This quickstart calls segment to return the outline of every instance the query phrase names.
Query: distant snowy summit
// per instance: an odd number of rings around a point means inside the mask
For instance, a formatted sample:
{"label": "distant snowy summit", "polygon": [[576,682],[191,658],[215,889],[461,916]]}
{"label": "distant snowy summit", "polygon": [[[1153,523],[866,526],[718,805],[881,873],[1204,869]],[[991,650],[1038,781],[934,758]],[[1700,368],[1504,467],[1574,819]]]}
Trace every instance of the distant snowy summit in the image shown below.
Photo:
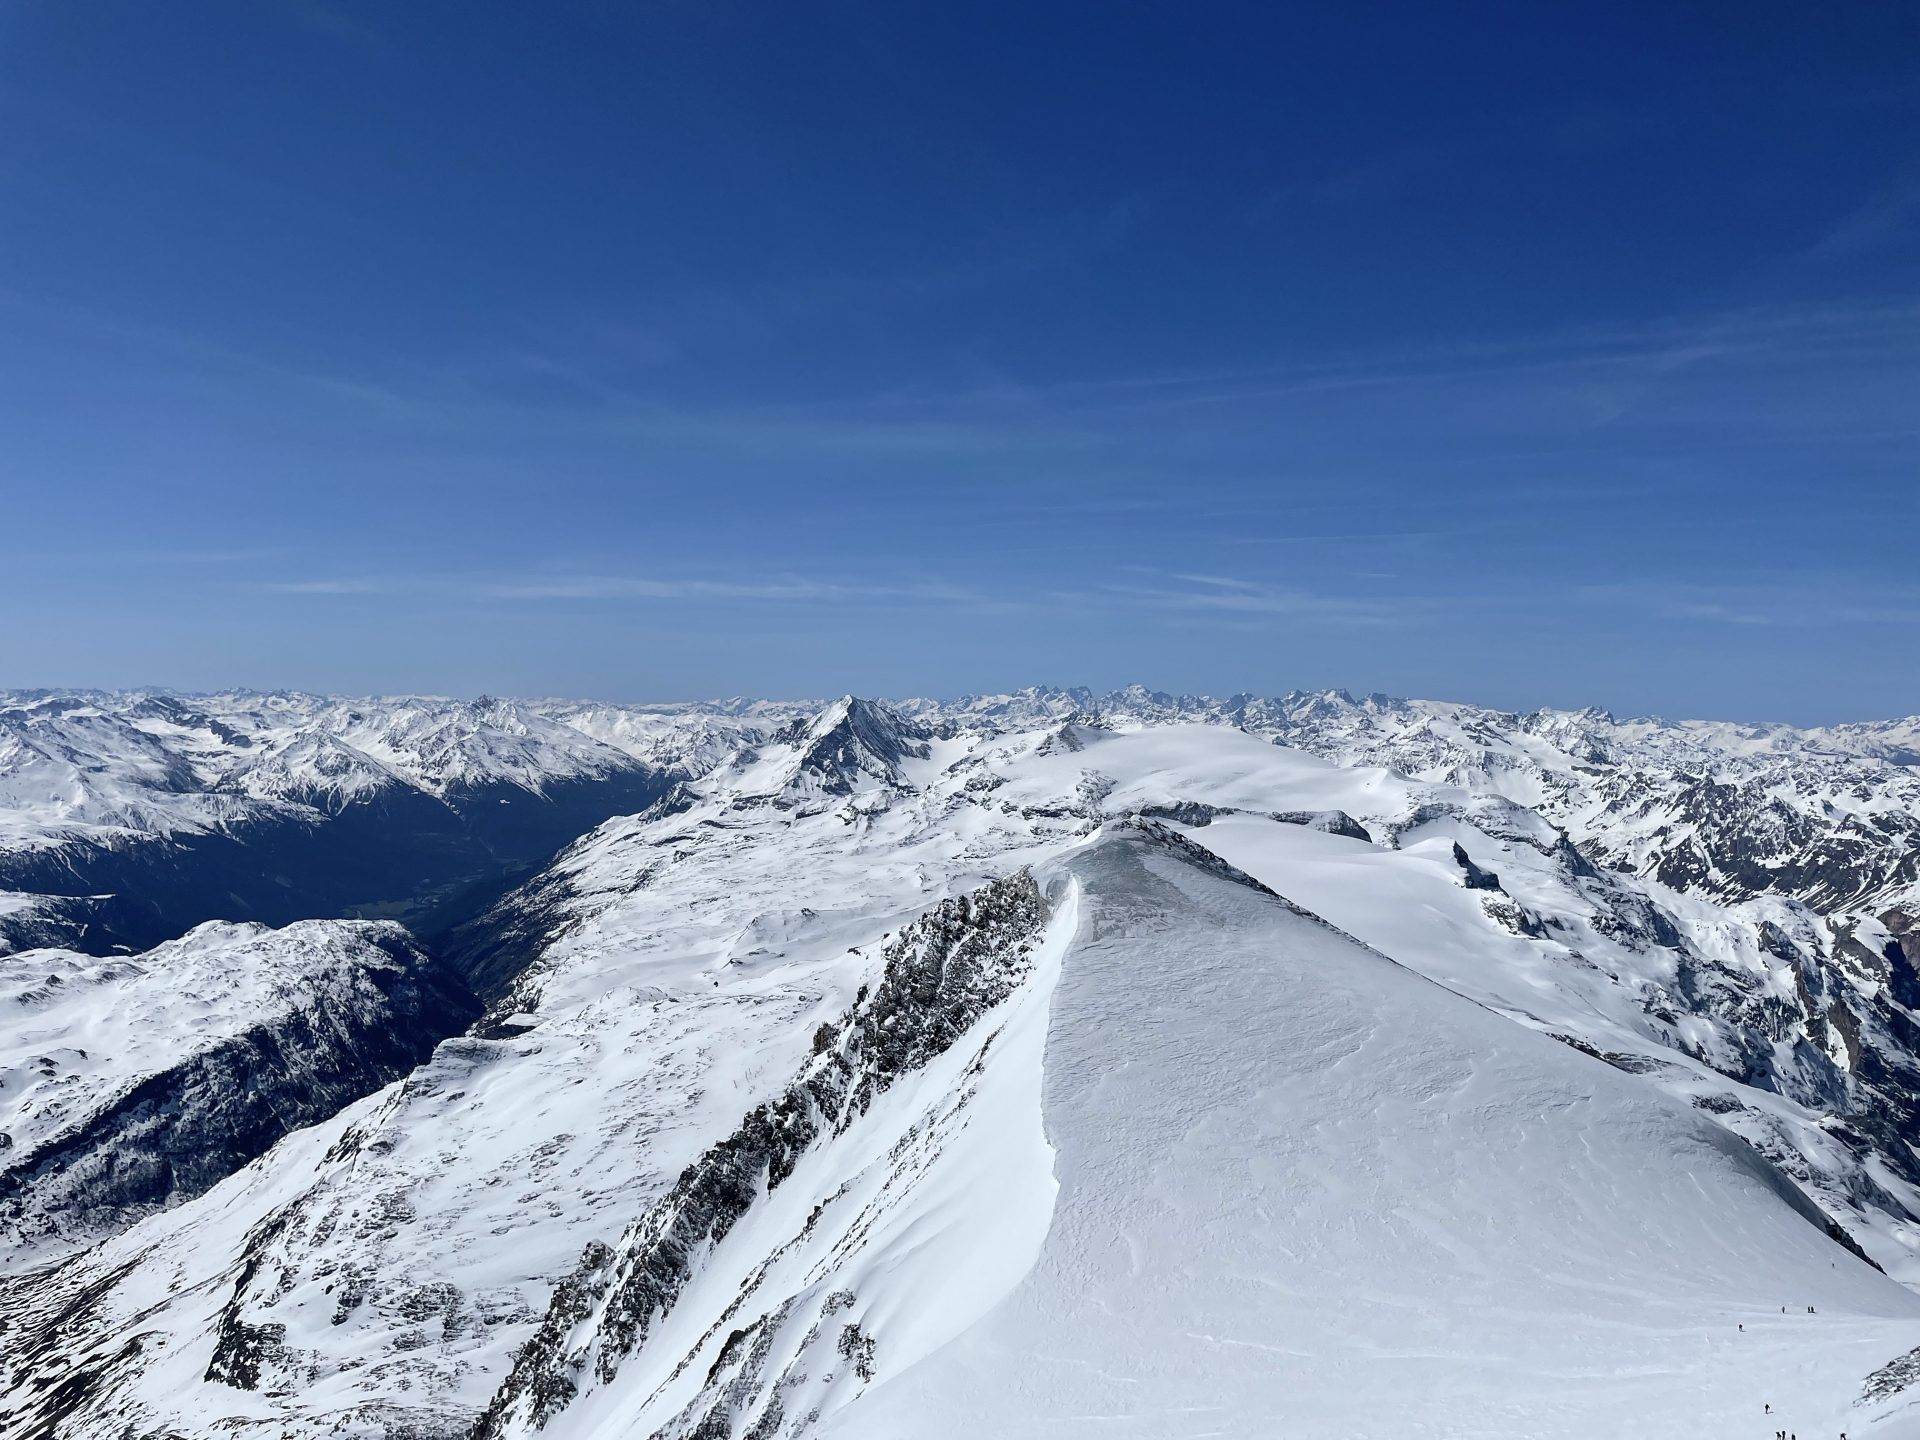
{"label": "distant snowy summit", "polygon": [[595,820],[730,764],[773,738],[811,737],[793,766],[823,793],[840,793],[868,779],[898,781],[900,765],[934,734],[1013,732],[1073,722],[1115,729],[1182,724],[1227,725],[1346,764],[1381,765],[1411,778],[1457,784],[1542,810],[1610,865],[1733,897],[1775,888],[1832,903],[1866,902],[1920,883],[1914,851],[1920,823],[1920,717],[1813,729],[1707,721],[1617,720],[1602,710],[1509,712],[1467,705],[1325,691],[1219,699],[1132,687],[1110,692],[1043,687],[949,700],[782,702],[743,700],[650,705],[407,697],[346,699],[286,693],[201,695],[36,691],[0,693],[0,891],[37,894],[63,861],[35,851],[118,849],[157,836],[180,841],[294,825],[315,826],[356,807],[403,805],[432,820],[520,803],[531,824],[547,809],[557,817],[530,845],[549,849]]}
{"label": "distant snowy summit", "polygon": [[292,694],[0,691],[0,843],[15,845],[83,833],[188,831],[220,827],[255,813],[249,802],[331,809],[402,787],[441,799],[502,785],[537,794],[554,785],[615,775],[639,767],[680,777],[704,773],[742,748],[799,722],[885,731],[919,728],[1024,730],[1072,719],[1112,726],[1221,723],[1310,748],[1403,763],[1419,770],[1496,755],[1515,765],[1755,763],[1764,759],[1920,766],[1920,717],[1822,728],[1648,719],[1617,721],[1603,710],[1507,712],[1459,704],[1297,690],[1277,697],[1176,695],[1136,685],[1115,691],[1044,687],[951,700],[723,701],[630,705],[567,701],[394,697],[342,698]]}

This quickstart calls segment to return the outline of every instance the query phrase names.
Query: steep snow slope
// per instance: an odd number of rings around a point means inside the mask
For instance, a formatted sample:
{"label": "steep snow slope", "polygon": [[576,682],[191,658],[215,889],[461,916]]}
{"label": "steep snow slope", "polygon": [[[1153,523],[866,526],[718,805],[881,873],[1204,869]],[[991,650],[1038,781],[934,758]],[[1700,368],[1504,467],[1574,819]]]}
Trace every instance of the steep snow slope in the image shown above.
{"label": "steep snow slope", "polygon": [[201,747],[175,746],[141,728],[134,717],[115,715],[82,700],[39,699],[27,704],[12,696],[0,696],[0,844],[8,848],[47,847],[77,833],[152,833],[157,831],[209,829],[252,812],[245,797],[211,792],[192,760]]}
{"label": "steep snow slope", "polygon": [[[88,1403],[63,1422],[73,1434],[118,1436],[124,1427],[213,1435],[229,1417],[250,1416],[280,1435],[382,1434],[388,1425],[444,1434],[475,1418],[588,1239],[609,1239],[671,1185],[680,1168],[794,1073],[820,1023],[838,1013],[873,975],[886,935],[982,871],[944,798],[920,801],[874,787],[828,803],[782,804],[788,779],[810,795],[826,774],[792,765],[798,750],[785,746],[713,781],[713,796],[647,820],[612,822],[559,862],[572,881],[530,889],[566,893],[558,938],[505,1013],[520,1013],[517,1037],[449,1042],[406,1083],[328,1126],[319,1144],[290,1145],[208,1195],[0,1296],[0,1310],[19,1316],[15,1338],[0,1348],[17,1425],[49,1413],[32,1376],[49,1350],[69,1356]],[[118,1359],[130,1334],[145,1335],[138,1365]],[[1023,839],[1019,829],[987,847],[995,857]],[[775,789],[740,788],[742,774]],[[82,1295],[84,1324],[69,1314]]]}
{"label": "steep snow slope", "polygon": [[[907,724],[942,733],[1044,729],[1075,717],[1119,729],[1197,722],[1238,727],[1342,762],[1386,765],[1410,776],[1513,799],[1565,827],[1592,857],[1680,888],[1732,899],[1782,892],[1827,910],[1872,910],[1901,935],[1920,921],[1920,768],[1913,765],[1920,719],[1806,730],[1709,722],[1617,721],[1603,711],[1510,713],[1463,705],[1327,692],[1225,698],[1170,695],[1136,686],[1112,693],[1040,689],[947,702],[912,700],[897,707]],[[762,702],[645,706],[409,698],[348,700],[285,694],[204,696],[26,692],[0,696],[0,882],[32,893],[39,870],[12,875],[6,858],[79,842],[115,847],[143,837],[219,835],[247,825],[296,823],[401,792],[442,803],[523,795],[549,798],[639,772],[666,782],[702,775],[818,707]]]}
{"label": "steep snow slope", "polygon": [[1830,933],[1789,902],[1766,899],[1723,909],[1668,892],[1648,895],[1618,878],[1569,865],[1565,851],[1542,851],[1508,834],[1495,838],[1451,816],[1435,819],[1404,835],[1395,851],[1236,814],[1192,833],[1197,841],[1387,953],[1528,1026],[1586,1049],[1717,1116],[1805,1186],[1878,1263],[1905,1280],[1920,1280],[1920,1193],[1905,1136],[1914,1133],[1909,1012],[1878,977],[1851,959]]}
{"label": "steep snow slope", "polygon": [[[907,1354],[927,1353],[958,1332],[966,1313],[1004,1294],[1033,1259],[1054,1190],[1036,1117],[1045,1004],[1075,912],[1071,900],[1051,917],[1026,871],[939,906],[901,934],[870,994],[864,990],[842,1023],[823,1027],[797,1080],[696,1161],[611,1249],[590,1247],[476,1431],[476,1440],[555,1429],[578,1434],[708,1434],[809,1426],[820,1412],[848,1402],[872,1376],[875,1326]],[[994,1184],[994,1204],[983,1204],[982,1180]]]}
{"label": "steep snow slope", "polygon": [[15,1270],[121,1228],[153,1210],[196,1196],[298,1127],[328,1118],[342,1106],[406,1073],[478,1009],[457,981],[437,970],[397,925],[355,922],[309,922],[282,929],[211,923],[141,956],[103,960],[54,949],[0,957],[0,1255],[0,1270]]}
{"label": "steep snow slope", "polygon": [[[1494,1017],[1240,881],[1209,873],[1148,842],[1112,840],[1073,861],[1083,915],[1052,1000],[1041,1105],[1060,1189],[1040,1256],[1017,1288],[951,1344],[896,1372],[883,1325],[870,1326],[875,1386],[818,1431],[848,1437],[1291,1435],[1306,1437],[1716,1435],[1857,1428],[1859,1378],[1909,1348],[1920,1325],[1920,1300],[1828,1241],[1812,1206],[1726,1132],[1612,1069]],[[646,1432],[605,1411],[570,1433],[599,1440]]]}
{"label": "steep snow slope", "polygon": [[604,779],[643,768],[674,777],[698,774],[778,727],[819,707],[759,704],[630,707],[480,698],[470,702],[433,697],[335,698],[288,693],[179,696],[158,693],[0,692],[0,847],[47,846],[72,838],[198,833],[290,806],[323,813],[403,787],[442,800],[503,788],[540,796],[556,785]]}
{"label": "steep snow slope", "polygon": [[1568,834],[1598,865],[1620,868],[1677,890],[1731,903],[1774,894],[1800,901],[1852,927],[1864,919],[1916,951],[1920,943],[1920,718],[1811,729],[1705,721],[1617,720],[1603,710],[1506,712],[1471,705],[1325,692],[1293,692],[1273,698],[1172,695],[1136,686],[1100,696],[1083,690],[1035,689],[950,703],[913,702],[912,713],[925,722],[977,727],[1051,724],[1070,716],[1120,730],[1197,722],[1238,728],[1351,765],[1382,765],[1412,779],[1444,784],[1532,809]]}
{"label": "steep snow slope", "polygon": [[740,749],[763,742],[772,732],[794,721],[813,717],[821,708],[820,702],[735,701],[656,705],[620,705],[556,701],[535,703],[533,709],[656,769],[682,778],[697,777],[717,768]]}
{"label": "steep snow slope", "polygon": [[[1618,721],[1602,711],[1542,711],[1519,715],[1467,706],[1371,697],[1361,702],[1335,694],[1284,698],[1254,729],[1345,763],[1385,764],[1410,775],[1501,795],[1533,808],[1565,827],[1596,860],[1675,886],[1727,900],[1780,892],[1829,910],[1912,907],[1920,888],[1920,771],[1902,762],[1898,743],[1874,741],[1881,726],[1812,730],[1706,722]],[[1883,733],[1906,734],[1916,722],[1898,722]]]}
{"label": "steep snow slope", "polygon": [[175,696],[80,692],[0,696],[0,842],[12,847],[44,846],[83,836],[103,840],[143,835],[198,833],[293,806],[324,813],[400,786],[442,799],[492,785],[538,793],[556,782],[607,776],[634,768],[629,755],[517,702],[482,697],[472,703],[411,697],[354,701],[295,695]]}

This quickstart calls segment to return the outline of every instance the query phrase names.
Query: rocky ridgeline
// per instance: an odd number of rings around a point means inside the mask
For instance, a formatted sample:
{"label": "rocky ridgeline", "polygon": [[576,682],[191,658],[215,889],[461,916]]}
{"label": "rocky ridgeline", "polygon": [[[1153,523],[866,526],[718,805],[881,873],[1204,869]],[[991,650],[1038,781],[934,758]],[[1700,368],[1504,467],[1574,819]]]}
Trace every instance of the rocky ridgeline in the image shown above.
{"label": "rocky ridgeline", "polygon": [[842,1132],[904,1074],[921,1068],[957,1042],[987,1012],[1010,996],[1031,968],[1031,952],[1044,923],[1046,906],[1030,873],[1024,871],[938,905],[888,945],[882,976],[839,1023],[821,1026],[813,1040],[813,1058],[782,1095],[753,1109],[733,1133],[690,1165],[671,1190],[631,1227],[616,1247],[590,1244],[575,1272],[558,1287],[544,1323],[522,1352],[473,1434],[480,1440],[541,1428],[573,1399],[588,1368],[601,1382],[611,1379],[694,1277],[702,1257],[721,1241],[762,1195],[779,1188],[811,1145]]}

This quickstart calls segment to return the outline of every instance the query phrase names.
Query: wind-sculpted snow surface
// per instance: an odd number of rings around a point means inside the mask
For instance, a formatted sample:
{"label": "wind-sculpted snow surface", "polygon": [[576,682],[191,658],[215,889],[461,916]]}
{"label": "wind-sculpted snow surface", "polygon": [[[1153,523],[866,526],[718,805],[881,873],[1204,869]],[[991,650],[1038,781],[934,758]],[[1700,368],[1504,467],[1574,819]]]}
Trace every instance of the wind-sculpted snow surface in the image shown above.
{"label": "wind-sculpted snow surface", "polygon": [[872,1359],[880,1381],[817,1432],[837,1437],[1290,1435],[1345,1440],[1415,1434],[1538,1437],[1741,1435],[1773,1423],[1829,1436],[1847,1425],[1862,1375],[1900,1352],[1920,1324],[1920,1300],[1829,1241],[1817,1210],[1741,1141],[1631,1077],[1500,1019],[1268,895],[1160,844],[1119,833],[1068,862],[1081,890],[1079,930],[1053,991],[1041,1105],[1060,1187],[1045,1242],[1021,1283],[950,1345],[897,1369],[880,1334]]}
{"label": "wind-sculpted snow surface", "polygon": [[[243,825],[158,832],[211,797],[308,816],[271,834],[400,835],[394,851],[436,864],[427,812],[494,841],[501,815],[532,803],[550,856],[520,883],[483,892],[430,946],[487,1008],[401,1078],[355,1101],[319,1082],[290,1132],[202,1194],[120,1212],[81,1250],[56,1239],[0,1280],[0,1435],[69,1440],[469,1436],[802,1436],[880,1424],[923,1377],[931,1416],[996,1318],[1036,1303],[1071,1345],[1033,1338],[960,1409],[990,1432],[1028,1385],[1030,1420],[1106,1414],[1121,1435],[1195,1428],[1246,1434],[1567,1434],[1586,1403],[1609,1434],[1721,1434],[1734,1386],[1769,1380],[1813,1416],[1798,1432],[1901,1433],[1905,1356],[1920,1340],[1901,1281],[1920,1282],[1920,985],[1904,943],[1901,734],[1678,726],[1324,695],[1218,701],[1132,690],[918,701],[632,707],[255,697],[13,697],[37,743],[68,743],[82,805],[51,830],[30,803],[6,820],[53,864],[106,841],[93,799],[132,796],[147,828],[111,840],[115,858],[220,843],[282,893],[318,897],[317,877]],[[175,986],[153,1035],[245,1033],[242,975],[274,973],[241,945],[202,982]],[[266,778],[335,770],[345,745],[401,779],[332,811]],[[98,922],[92,897],[18,886],[0,905],[16,936]],[[1765,773],[1787,779],[1730,789],[1725,823],[1670,822],[1627,802]],[[22,987],[108,996],[125,955],[71,956]],[[1777,799],[1810,828],[1736,883]],[[153,1132],[108,1123],[99,1160],[134,1176]],[[50,1095],[34,1050],[13,1063],[0,1103]],[[1330,1394],[1391,1395],[1398,1431]],[[118,896],[115,905],[152,900],[159,861]],[[1818,837],[1871,838],[1858,867]]]}

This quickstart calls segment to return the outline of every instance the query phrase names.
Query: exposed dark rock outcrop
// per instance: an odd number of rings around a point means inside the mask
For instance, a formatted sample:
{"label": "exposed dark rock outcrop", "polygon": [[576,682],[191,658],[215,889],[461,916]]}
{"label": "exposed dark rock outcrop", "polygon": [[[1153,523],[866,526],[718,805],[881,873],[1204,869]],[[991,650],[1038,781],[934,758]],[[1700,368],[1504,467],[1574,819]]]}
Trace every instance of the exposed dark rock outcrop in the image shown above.
{"label": "exposed dark rock outcrop", "polygon": [[1371,832],[1343,810],[1295,811],[1273,812],[1270,817],[1277,822],[1302,826],[1316,830],[1372,843],[1374,838]]}
{"label": "exposed dark rock outcrop", "polygon": [[97,914],[111,897],[36,896],[30,901],[0,914],[0,954],[38,948],[56,948],[86,951],[89,930],[94,928]]}
{"label": "exposed dark rock outcrop", "polygon": [[1867,1376],[1862,1388],[1860,1404],[1888,1399],[1920,1383],[1920,1348],[1916,1348],[1887,1363]]}
{"label": "exposed dark rock outcrop", "polygon": [[1464,883],[1468,889],[1495,891],[1503,890],[1497,874],[1476,865],[1461,845],[1455,841],[1452,847],[1452,856],[1456,864],[1462,871]]}
{"label": "exposed dark rock outcrop", "polygon": [[560,1287],[539,1331],[525,1347],[474,1433],[477,1440],[499,1435],[514,1414],[540,1427],[571,1399],[588,1363],[602,1380],[611,1379],[624,1359],[644,1343],[657,1318],[672,1308],[708,1249],[722,1240],[762,1194],[780,1187],[812,1144],[845,1129],[900,1077],[945,1052],[989,1010],[1010,996],[1031,966],[1030,954],[1045,919],[1045,903],[1030,873],[1022,872],[936,906],[888,945],[882,977],[826,1035],[817,1035],[812,1059],[781,1095],[749,1111],[737,1129],[687,1168],[670,1191],[634,1224],[615,1250],[590,1245],[575,1273]]}
{"label": "exposed dark rock outcrop", "polygon": [[1218,816],[1240,813],[1232,809],[1194,801],[1185,801],[1176,803],[1149,805],[1136,812],[1144,819],[1166,821],[1192,828],[1208,827]]}

